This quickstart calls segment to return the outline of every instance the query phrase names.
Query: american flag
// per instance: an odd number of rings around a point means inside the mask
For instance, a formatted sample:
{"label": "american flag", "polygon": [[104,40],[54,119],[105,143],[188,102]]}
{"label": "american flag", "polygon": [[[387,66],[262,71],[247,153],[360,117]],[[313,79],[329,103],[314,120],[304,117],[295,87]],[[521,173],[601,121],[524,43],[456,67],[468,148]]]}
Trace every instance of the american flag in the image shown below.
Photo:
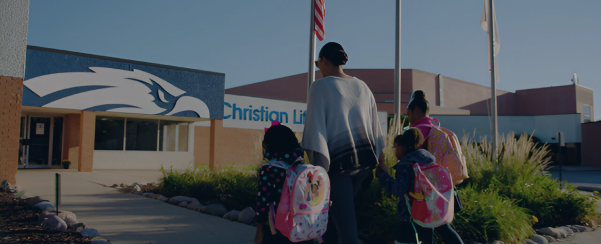
{"label": "american flag", "polygon": [[325,5],[324,0],[315,0],[315,14],[314,18],[315,26],[314,30],[317,37],[320,41],[322,41],[324,37],[325,33],[324,23],[325,11]]}

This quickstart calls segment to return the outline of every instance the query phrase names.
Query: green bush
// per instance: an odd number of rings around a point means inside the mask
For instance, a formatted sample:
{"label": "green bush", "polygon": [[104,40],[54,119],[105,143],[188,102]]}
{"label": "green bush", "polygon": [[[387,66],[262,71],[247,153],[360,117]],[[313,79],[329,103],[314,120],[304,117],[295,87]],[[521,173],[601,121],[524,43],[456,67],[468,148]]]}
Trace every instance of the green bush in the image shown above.
{"label": "green bush", "polygon": [[527,213],[527,209],[516,206],[515,201],[501,195],[497,192],[490,189],[481,190],[471,185],[458,190],[458,194],[463,204],[463,210],[455,214],[452,224],[460,236],[465,240],[476,241],[484,243],[497,240],[501,240],[507,243],[516,243],[529,237],[534,234],[531,227],[533,223],[531,215]]}
{"label": "green bush", "polygon": [[355,201],[355,207],[359,234],[371,243],[389,243],[394,242],[399,221],[396,206],[399,200],[399,198],[389,193],[384,191],[376,179],[375,179],[368,188],[359,192]]}
{"label": "green bush", "polygon": [[170,197],[175,196],[186,196],[196,198],[204,204],[213,203],[221,203],[225,205],[228,210],[233,209],[241,210],[250,206],[256,206],[255,197],[257,189],[258,179],[257,173],[259,169],[253,166],[243,167],[225,167],[219,170],[209,170],[207,166],[199,166],[192,169],[187,169],[181,173],[171,167],[168,171],[162,168],[163,177],[159,181],[159,193]]}
{"label": "green bush", "polygon": [[496,162],[491,160],[493,153],[489,143],[474,144],[464,137],[463,144],[464,153],[466,157],[470,177],[460,187],[468,185],[482,192],[493,188],[499,195],[515,200],[517,206],[525,208],[526,212],[536,217],[539,221],[534,226],[535,228],[571,224],[578,224],[593,217],[595,213],[595,198],[582,194],[569,184],[558,182],[542,174],[549,163],[549,158],[546,157],[547,151],[547,145],[540,145],[533,142],[532,137],[525,134],[518,138],[514,134],[510,134],[505,138],[501,138],[500,147]]}

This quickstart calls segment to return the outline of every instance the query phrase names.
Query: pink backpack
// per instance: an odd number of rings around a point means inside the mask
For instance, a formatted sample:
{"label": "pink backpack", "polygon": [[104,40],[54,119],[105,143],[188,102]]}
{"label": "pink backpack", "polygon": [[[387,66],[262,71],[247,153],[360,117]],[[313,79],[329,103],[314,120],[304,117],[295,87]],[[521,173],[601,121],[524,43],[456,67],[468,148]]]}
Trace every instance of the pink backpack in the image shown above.
{"label": "pink backpack", "polygon": [[436,119],[432,119],[432,121],[438,122],[439,126],[425,125],[418,125],[415,127],[431,127],[429,135],[423,135],[427,141],[426,149],[435,156],[437,163],[448,169],[453,181],[453,186],[462,183],[465,179],[469,178],[467,169],[465,156],[464,156],[457,136],[450,130],[440,127],[440,122]]}
{"label": "pink backpack", "polygon": [[287,167],[286,164],[273,165],[286,169],[286,181],[283,187],[279,205],[277,205],[277,213],[271,205],[269,221],[272,234],[276,234],[275,229],[279,230],[283,235],[287,237],[293,242],[298,242],[316,239],[320,240],[327,228],[329,208],[331,204],[330,197],[330,182],[327,172],[324,168],[307,164],[297,164],[291,167]]}
{"label": "pink backpack", "polygon": [[414,189],[413,193],[417,195],[424,195],[423,199],[414,198],[411,205],[409,203],[409,197],[405,195],[408,208],[410,205],[411,218],[419,225],[425,228],[434,228],[452,222],[454,213],[454,190],[451,176],[446,168],[434,163],[432,163],[422,168],[417,162],[413,167],[415,172]]}

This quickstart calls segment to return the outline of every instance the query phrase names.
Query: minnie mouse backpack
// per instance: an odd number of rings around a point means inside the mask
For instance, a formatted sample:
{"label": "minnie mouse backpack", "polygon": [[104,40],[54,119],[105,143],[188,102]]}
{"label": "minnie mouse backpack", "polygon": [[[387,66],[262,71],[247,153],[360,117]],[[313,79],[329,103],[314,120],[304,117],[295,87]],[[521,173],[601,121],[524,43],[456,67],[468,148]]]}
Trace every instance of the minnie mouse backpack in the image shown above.
{"label": "minnie mouse backpack", "polygon": [[330,197],[330,182],[327,172],[324,168],[307,164],[296,164],[289,167],[285,163],[273,166],[286,168],[286,181],[283,187],[279,205],[276,211],[272,205],[270,206],[269,221],[272,234],[276,233],[275,228],[293,242],[298,242],[316,239],[320,240],[327,228],[329,208],[331,204]]}

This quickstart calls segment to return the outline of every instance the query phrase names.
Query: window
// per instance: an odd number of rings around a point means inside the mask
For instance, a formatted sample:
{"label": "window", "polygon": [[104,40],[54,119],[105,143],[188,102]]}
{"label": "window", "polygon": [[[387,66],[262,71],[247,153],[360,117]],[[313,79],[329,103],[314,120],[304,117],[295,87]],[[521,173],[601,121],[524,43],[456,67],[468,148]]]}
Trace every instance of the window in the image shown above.
{"label": "window", "polygon": [[169,151],[188,152],[188,123],[177,122],[171,121],[161,121],[160,128],[159,137],[159,151]]}
{"label": "window", "polygon": [[157,151],[158,124],[158,120],[149,120],[131,119],[127,119],[126,128],[126,150],[143,151]]}
{"label": "window", "polygon": [[583,122],[586,123],[591,122],[591,107],[588,105],[584,104],[583,107]]}
{"label": "window", "polygon": [[137,119],[114,118],[104,117],[97,117],[96,121],[95,144],[95,150],[118,150],[139,151],[157,151],[188,152],[189,122],[166,121]]}
{"label": "window", "polygon": [[125,118],[118,118],[96,117],[95,136],[95,150],[123,150]]}

